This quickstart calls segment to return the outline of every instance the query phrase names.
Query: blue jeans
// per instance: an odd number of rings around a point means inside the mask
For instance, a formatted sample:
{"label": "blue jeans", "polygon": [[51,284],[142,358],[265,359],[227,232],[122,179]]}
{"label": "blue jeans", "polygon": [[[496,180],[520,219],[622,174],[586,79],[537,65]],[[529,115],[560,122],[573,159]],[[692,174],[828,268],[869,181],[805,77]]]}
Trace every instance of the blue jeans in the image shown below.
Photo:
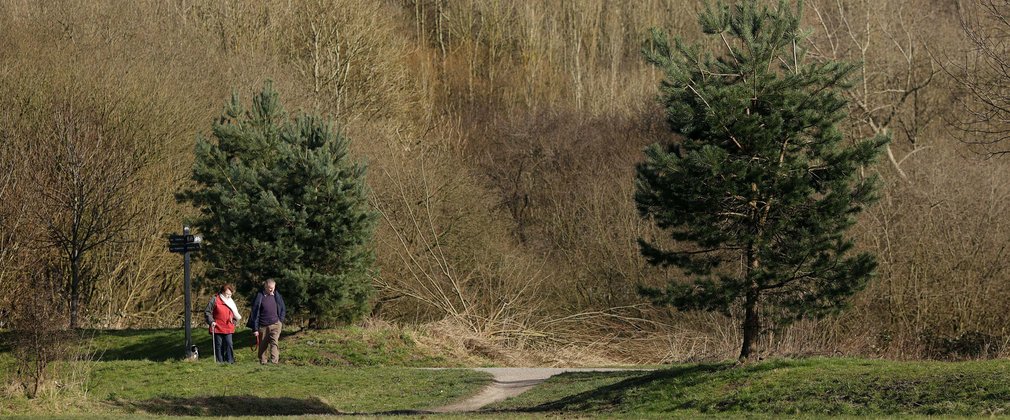
{"label": "blue jeans", "polygon": [[214,334],[213,338],[215,347],[215,358],[217,362],[221,362],[234,363],[234,356],[232,334]]}

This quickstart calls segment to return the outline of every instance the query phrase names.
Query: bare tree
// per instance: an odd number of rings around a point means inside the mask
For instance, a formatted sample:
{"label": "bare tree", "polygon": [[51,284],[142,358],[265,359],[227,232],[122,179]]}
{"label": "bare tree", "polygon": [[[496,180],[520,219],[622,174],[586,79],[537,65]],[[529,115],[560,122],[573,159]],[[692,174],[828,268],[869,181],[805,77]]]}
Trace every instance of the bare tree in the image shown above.
{"label": "bare tree", "polygon": [[384,174],[395,190],[386,201],[372,200],[385,222],[386,231],[380,238],[400,261],[405,272],[381,274],[376,280],[378,288],[387,295],[406,297],[433,310],[438,318],[449,318],[480,337],[498,340],[520,340],[536,334],[536,318],[543,315],[544,300],[540,299],[545,281],[541,268],[517,256],[508,248],[489,239],[492,235],[506,236],[504,231],[484,223],[487,237],[476,238],[479,245],[462,236],[462,232],[472,232],[473,223],[487,222],[478,215],[457,211],[446,205],[453,199],[465,194],[469,189],[465,181],[455,180],[429,169],[422,163],[416,168],[400,168]]}
{"label": "bare tree", "polygon": [[[26,221],[27,201],[20,195],[23,184],[19,182],[21,174],[19,160],[15,158],[14,144],[10,131],[0,128],[0,284],[17,284],[14,280],[20,275],[24,262],[20,256],[24,246],[24,236],[21,230]],[[6,293],[0,299],[0,328],[6,328],[16,293]]]}
{"label": "bare tree", "polygon": [[68,105],[57,105],[53,111],[51,123],[38,134],[27,151],[36,204],[31,211],[37,221],[47,231],[41,242],[45,246],[58,249],[70,267],[70,277],[61,288],[69,307],[69,325],[73,328],[79,327],[81,303],[88,296],[93,277],[84,270],[85,256],[101,245],[117,242],[137,214],[128,203],[136,187],[135,176],[143,164],[143,158],[134,146],[133,139],[117,138],[115,130],[103,125],[102,118],[93,111],[78,109]]}
{"label": "bare tree", "polygon": [[340,121],[370,120],[404,113],[409,105],[416,102],[405,62],[406,44],[398,38],[393,30],[395,26],[390,7],[379,2],[334,2],[315,0],[301,3],[293,18],[286,53],[290,58],[292,66],[310,88],[310,96],[313,107],[330,112]]}
{"label": "bare tree", "polygon": [[818,28],[811,42],[812,57],[821,60],[837,60],[856,61],[862,64],[856,86],[846,92],[850,103],[850,113],[854,121],[854,131],[864,138],[891,131],[898,133],[896,140],[906,139],[908,143],[899,147],[910,148],[903,156],[896,156],[895,150],[899,145],[890,143],[885,150],[888,160],[901,178],[907,181],[908,176],[902,166],[905,160],[914,154],[928,148],[918,142],[919,135],[937,112],[926,105],[924,91],[933,84],[935,75],[941,71],[928,56],[924,29],[938,12],[905,3],[876,2],[868,0],[857,2],[844,2],[840,0],[822,0],[809,3],[813,18]]}
{"label": "bare tree", "polygon": [[957,60],[944,56],[942,61],[944,70],[962,89],[954,98],[962,112],[952,113],[950,124],[958,131],[963,142],[990,156],[1010,153],[1010,95],[1010,6],[1010,2],[1003,0],[971,0],[957,2],[958,19],[969,46]]}
{"label": "bare tree", "polygon": [[53,374],[51,366],[57,361],[65,359],[71,353],[76,341],[71,331],[66,328],[67,312],[61,310],[63,305],[58,295],[59,281],[63,277],[59,264],[52,264],[51,253],[42,252],[25,257],[32,259],[25,264],[26,268],[23,274],[23,281],[16,284],[15,291],[21,298],[17,303],[19,308],[10,315],[12,338],[10,344],[15,360],[13,380],[22,390],[27,398],[37,397]]}

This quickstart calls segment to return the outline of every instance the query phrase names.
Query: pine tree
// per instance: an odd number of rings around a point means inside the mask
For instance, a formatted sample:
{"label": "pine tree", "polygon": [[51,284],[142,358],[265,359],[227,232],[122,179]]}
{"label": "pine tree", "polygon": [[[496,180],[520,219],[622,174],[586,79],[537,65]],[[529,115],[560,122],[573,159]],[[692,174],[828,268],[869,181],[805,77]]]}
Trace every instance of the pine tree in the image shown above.
{"label": "pine tree", "polygon": [[348,140],[329,123],[314,115],[299,115],[290,120],[269,81],[263,91],[254,97],[252,108],[246,113],[237,95],[233,96],[223,115],[212,129],[214,140],[198,138],[193,175],[196,187],[179,194],[179,198],[200,208],[201,216],[194,225],[208,238],[201,256],[209,265],[205,276],[214,283],[235,282],[237,291],[251,297],[266,278],[275,278],[292,316],[307,318],[311,327],[351,321],[367,312],[372,289],[371,271],[374,255],[370,246],[376,218],[367,201],[364,164],[352,162],[348,154]]}
{"label": "pine tree", "polygon": [[818,317],[843,309],[847,298],[863,288],[877,266],[874,256],[866,253],[851,255],[854,242],[843,234],[853,225],[859,212],[876,198],[876,177],[863,177],[861,169],[872,163],[889,139],[883,136],[861,141],[846,141],[836,126],[845,116],[846,103],[841,94],[857,65],[838,62],[820,64],[806,61],[800,25],[801,5],[792,10],[783,0],[775,10],[751,0],[732,6],[708,5],[700,15],[701,28],[717,49],[707,52],[699,45],[686,45],[677,39],[672,48],[665,35],[657,31],[643,50],[647,60],[665,71],[660,93],[669,125],[682,139],[675,143],[650,145],[637,169],[635,202],[642,217],[652,220],[669,235],[670,242],[639,240],[641,254],[653,265],[677,268],[688,280],[671,281],[665,290],[642,288],[657,303],[669,304],[683,310],[743,311],[741,361],[750,358],[763,327],[782,327],[792,320]]}

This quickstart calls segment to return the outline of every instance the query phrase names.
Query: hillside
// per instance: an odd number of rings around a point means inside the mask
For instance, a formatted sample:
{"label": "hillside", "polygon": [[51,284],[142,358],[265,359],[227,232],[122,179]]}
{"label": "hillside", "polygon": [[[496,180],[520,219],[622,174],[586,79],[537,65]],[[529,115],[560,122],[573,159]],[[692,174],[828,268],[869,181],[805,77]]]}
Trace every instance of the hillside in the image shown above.
{"label": "hillside", "polygon": [[[291,2],[149,1],[101,2],[1,0],[0,15],[0,167],[6,175],[0,190],[0,278],[4,283],[67,268],[61,251],[48,242],[47,223],[60,207],[47,200],[37,174],[52,166],[42,145],[63,123],[77,121],[102,138],[99,166],[131,162],[130,189],[120,209],[134,216],[113,239],[89,251],[83,261],[87,296],[81,310],[84,328],[171,328],[181,324],[182,286],[178,256],[164,251],[164,239],[198,211],[176,201],[174,194],[190,184],[195,138],[207,135],[233,92],[246,99],[270,79],[289,107],[329,116],[351,140],[352,154],[369,163],[367,182],[381,219],[374,245],[377,259],[372,319],[429,328],[433,336],[470,343],[470,353],[523,354],[533,350],[569,363],[651,363],[734,358],[740,342],[737,314],[686,313],[649,305],[637,292],[639,285],[660,286],[681,274],[648,265],[635,242],[662,234],[633,204],[633,170],[647,144],[676,141],[656,100],[662,75],[641,58],[650,27],[661,27],[690,41],[700,38],[695,17],[701,3],[672,0],[635,1],[616,7],[609,1],[533,2],[399,0]],[[895,135],[887,156],[864,172],[882,176],[881,202],[866,211],[852,233],[859,248],[879,256],[877,275],[842,314],[766,333],[761,344],[765,355],[835,354],[903,359],[1000,357],[1006,354],[1008,313],[1005,202],[1010,186],[1007,160],[977,154],[956,121],[968,97],[958,55],[973,49],[950,2],[867,2],[841,7],[833,1],[810,1],[803,11],[811,58],[859,61],[864,67],[851,92],[845,135],[855,140],[885,130]],[[17,309],[22,291],[0,297],[0,315]],[[981,68],[964,68],[970,74],[989,77]]]}

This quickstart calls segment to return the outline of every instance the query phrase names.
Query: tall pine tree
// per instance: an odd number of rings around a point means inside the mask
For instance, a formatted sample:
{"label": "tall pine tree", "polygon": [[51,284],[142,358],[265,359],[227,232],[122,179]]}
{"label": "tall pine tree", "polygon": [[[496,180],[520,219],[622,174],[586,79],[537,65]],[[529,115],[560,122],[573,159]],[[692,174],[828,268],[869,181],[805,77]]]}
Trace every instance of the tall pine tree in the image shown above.
{"label": "tall pine tree", "polygon": [[857,65],[835,62],[820,64],[806,60],[800,28],[801,5],[793,9],[783,0],[774,10],[753,0],[743,0],[734,6],[708,5],[698,19],[714,50],[676,41],[672,48],[665,35],[656,31],[644,50],[647,60],[665,71],[661,95],[670,128],[683,138],[678,143],[650,145],[637,169],[635,202],[642,217],[652,220],[669,234],[670,242],[639,241],[641,252],[650,264],[677,268],[688,280],[671,282],[665,290],[643,289],[656,303],[670,304],[682,310],[743,310],[741,361],[750,358],[763,327],[772,328],[803,317],[818,317],[844,307],[847,298],[864,287],[877,265],[874,256],[864,253],[852,255],[853,241],[843,235],[863,208],[875,199],[875,177],[862,177],[860,169],[870,165],[889,139],[884,136],[856,142],[846,141],[836,126],[845,116],[846,103],[841,94]]}
{"label": "tall pine tree", "polygon": [[253,99],[252,109],[247,112],[234,94],[222,117],[213,126],[213,140],[201,138],[197,141],[193,178],[197,186],[179,194],[180,200],[190,202],[201,210],[201,216],[195,224],[208,239],[201,257],[209,263],[206,276],[215,283],[234,282],[239,292],[251,296],[266,278],[275,278],[291,314],[308,320],[311,327],[351,321],[366,313],[372,292],[370,268],[375,258],[370,244],[376,218],[367,201],[367,190],[364,182],[365,165],[353,162],[348,155],[348,140],[329,123],[314,115],[299,115],[290,120],[279,102],[278,96],[269,83]]}

